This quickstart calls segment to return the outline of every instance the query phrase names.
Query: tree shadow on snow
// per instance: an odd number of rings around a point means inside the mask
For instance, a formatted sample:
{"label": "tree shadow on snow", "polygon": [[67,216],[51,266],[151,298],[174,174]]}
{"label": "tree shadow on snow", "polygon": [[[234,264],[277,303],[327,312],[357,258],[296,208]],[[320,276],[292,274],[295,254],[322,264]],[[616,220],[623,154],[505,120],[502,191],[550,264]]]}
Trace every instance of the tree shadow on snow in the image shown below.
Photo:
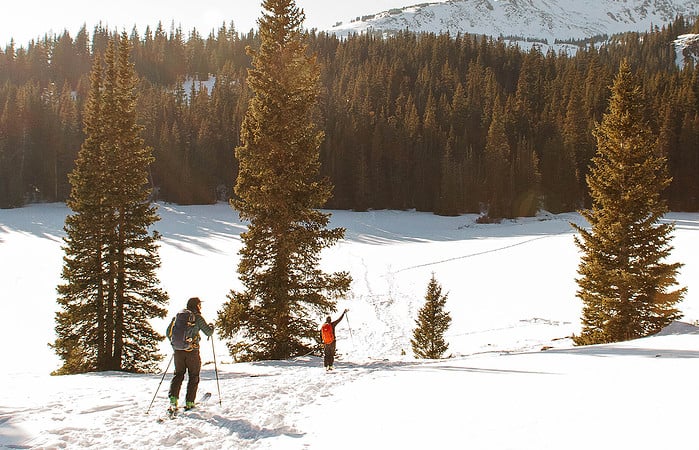
{"label": "tree shadow on snow", "polygon": [[685,322],[678,321],[674,321],[658,333],[647,338],[642,338],[628,342],[583,346],[566,349],[549,349],[545,353],[570,354],[577,354],[595,356],[616,356],[665,357],[681,359],[695,358],[699,358],[699,350],[666,348],[649,345],[644,347],[644,343],[658,343],[657,339],[669,336],[699,336],[699,327]]}
{"label": "tree shadow on snow", "polygon": [[697,220],[696,214],[690,213],[670,213],[660,221],[665,222],[669,222],[674,223],[676,229],[693,230],[691,231],[699,230],[699,220]]}
{"label": "tree shadow on snow", "polygon": [[218,426],[229,431],[231,434],[235,434],[241,439],[255,441],[255,440],[271,438],[281,436],[286,436],[294,438],[302,438],[306,433],[301,433],[288,427],[270,428],[262,427],[251,424],[249,421],[242,419],[230,419],[219,415],[215,415],[208,419],[207,423]]}
{"label": "tree shadow on snow", "polygon": [[2,234],[8,234],[13,231],[34,236],[56,242],[61,242],[65,233],[63,229],[65,217],[70,210],[62,203],[52,203],[48,204],[42,204],[30,205],[20,208],[0,210],[0,242],[3,242]]}
{"label": "tree shadow on snow", "polygon": [[686,359],[699,358],[699,351],[695,350],[681,350],[619,346],[611,344],[598,345],[572,348],[573,349],[550,349],[544,353],[559,354],[573,354],[604,357],[623,356],[648,357],[658,358],[661,357],[667,358]]}
{"label": "tree shadow on snow", "polygon": [[517,370],[511,369],[498,369],[477,367],[455,364],[450,360],[439,361],[433,360],[424,360],[420,361],[380,361],[365,363],[361,363],[343,362],[336,364],[337,368],[344,371],[361,370],[369,372],[378,371],[398,371],[431,372],[456,371],[472,373],[505,374],[554,374],[549,372]]}
{"label": "tree shadow on snow", "polygon": [[289,427],[284,426],[276,428],[270,428],[257,426],[244,419],[238,418],[228,418],[219,414],[215,414],[209,417],[189,416],[189,419],[205,421],[209,425],[217,426],[229,432],[229,434],[236,434],[240,439],[254,441],[282,436],[294,438],[302,438],[306,433],[301,433]]}
{"label": "tree shadow on snow", "polygon": [[4,411],[0,411],[0,448],[15,449],[29,449],[34,447],[23,444],[29,442],[30,436],[27,435],[26,432],[12,423],[12,417],[10,414],[6,414]]}
{"label": "tree shadow on snow", "polygon": [[[345,241],[378,245],[396,242],[422,242],[475,240],[493,237],[524,238],[523,243],[550,236],[575,233],[569,223],[575,222],[582,226],[587,225],[578,213],[551,214],[542,212],[539,216],[504,220],[498,224],[477,224],[478,214],[465,214],[453,217],[438,216],[430,212],[383,210],[360,212],[337,210],[322,210],[332,215],[329,227],[344,227],[346,231]],[[161,234],[164,243],[191,253],[200,251],[223,252],[206,241],[212,237],[225,240],[240,240],[240,234],[247,230],[247,223],[226,203],[187,206],[159,202],[157,212],[162,219],[151,227]],[[63,203],[32,205],[2,212],[0,220],[6,228],[0,228],[0,236],[12,230],[31,234],[59,242],[65,234],[63,228],[65,216],[71,212]],[[699,222],[696,213],[670,213],[662,220],[676,223],[677,229],[694,230],[699,229]]]}

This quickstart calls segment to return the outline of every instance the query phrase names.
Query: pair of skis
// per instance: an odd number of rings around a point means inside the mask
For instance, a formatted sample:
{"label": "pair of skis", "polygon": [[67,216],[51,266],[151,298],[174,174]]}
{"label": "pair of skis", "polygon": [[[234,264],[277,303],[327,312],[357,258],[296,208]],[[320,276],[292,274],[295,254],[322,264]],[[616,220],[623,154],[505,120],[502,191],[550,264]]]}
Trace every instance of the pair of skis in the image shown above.
{"label": "pair of skis", "polygon": [[[165,417],[158,418],[158,422],[164,422],[166,418],[169,419],[174,419],[181,414],[180,408],[174,408],[170,406],[167,411]],[[195,404],[195,408],[192,409],[192,411],[196,411],[210,399],[212,394],[209,392],[205,392]],[[187,412],[186,408],[184,412]]]}

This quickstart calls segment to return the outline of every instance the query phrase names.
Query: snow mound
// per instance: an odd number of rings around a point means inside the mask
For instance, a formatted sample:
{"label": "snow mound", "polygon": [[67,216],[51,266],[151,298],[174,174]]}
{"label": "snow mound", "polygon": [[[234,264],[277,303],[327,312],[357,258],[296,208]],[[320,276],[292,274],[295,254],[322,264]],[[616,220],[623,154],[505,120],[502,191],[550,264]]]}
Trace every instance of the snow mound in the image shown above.
{"label": "snow mound", "polygon": [[656,336],[680,335],[691,334],[699,334],[699,327],[695,325],[689,323],[677,321],[673,321],[672,323],[660,331]]}

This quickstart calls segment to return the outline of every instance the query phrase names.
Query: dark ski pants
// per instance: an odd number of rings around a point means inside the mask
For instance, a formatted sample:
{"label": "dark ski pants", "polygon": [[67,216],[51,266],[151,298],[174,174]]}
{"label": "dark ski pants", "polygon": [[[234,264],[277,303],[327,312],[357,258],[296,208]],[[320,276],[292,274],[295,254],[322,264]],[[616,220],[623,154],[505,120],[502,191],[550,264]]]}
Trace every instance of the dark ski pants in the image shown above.
{"label": "dark ski pants", "polygon": [[336,341],[331,342],[333,343],[328,344],[324,344],[324,367],[333,366],[336,349]]}
{"label": "dark ski pants", "polygon": [[188,381],[185,402],[194,402],[195,400],[200,377],[201,362],[199,350],[195,349],[190,351],[175,350],[174,356],[175,368],[174,376],[170,384],[169,396],[174,396],[179,398],[179,394],[184,378],[185,374],[188,370]]}

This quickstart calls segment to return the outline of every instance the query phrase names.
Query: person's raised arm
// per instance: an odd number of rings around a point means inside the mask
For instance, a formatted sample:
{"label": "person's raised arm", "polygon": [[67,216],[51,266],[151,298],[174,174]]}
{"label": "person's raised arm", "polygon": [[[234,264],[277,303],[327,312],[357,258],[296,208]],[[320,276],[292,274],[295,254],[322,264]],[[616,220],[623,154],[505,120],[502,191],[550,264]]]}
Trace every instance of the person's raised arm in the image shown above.
{"label": "person's raised arm", "polygon": [[348,309],[345,309],[342,314],[336,321],[332,322],[333,327],[335,327],[345,316],[345,315],[348,311]]}

